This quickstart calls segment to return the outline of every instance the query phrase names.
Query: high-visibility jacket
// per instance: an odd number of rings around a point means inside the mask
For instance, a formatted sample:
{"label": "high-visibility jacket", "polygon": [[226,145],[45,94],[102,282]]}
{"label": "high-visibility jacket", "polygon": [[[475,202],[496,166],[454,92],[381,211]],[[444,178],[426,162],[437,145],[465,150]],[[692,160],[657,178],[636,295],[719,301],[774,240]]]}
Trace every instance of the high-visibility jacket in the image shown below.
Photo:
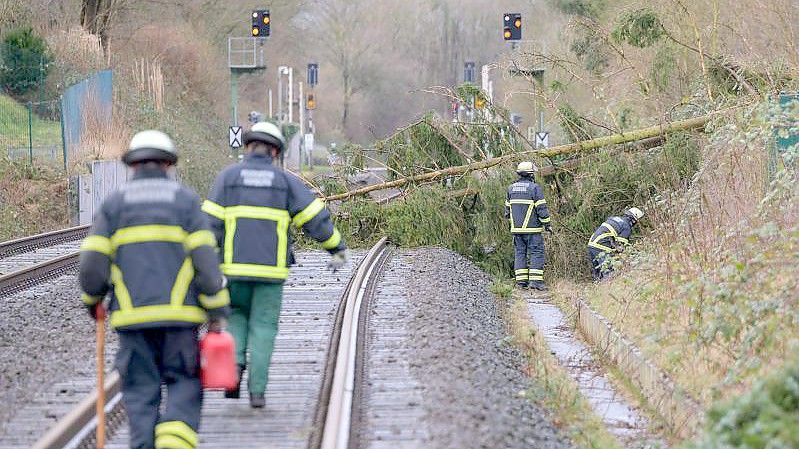
{"label": "high-visibility jacket", "polygon": [[322,244],[323,248],[332,253],[345,249],[345,244],[322,200],[316,197],[298,178],[272,165],[271,157],[250,153],[239,163],[225,168],[217,177],[208,198],[201,208],[210,216],[211,226],[221,248],[222,270],[229,279],[281,283],[288,277],[289,271],[288,267],[293,263],[291,226],[302,228],[305,233]]}
{"label": "high-visibility jacket", "polygon": [[545,199],[540,186],[529,177],[522,177],[511,185],[508,190],[506,204],[505,202],[506,210],[510,223],[510,230],[512,234],[518,234],[541,233],[546,225],[550,223],[551,220]]}
{"label": "high-visibility jacket", "polygon": [[146,168],[138,171],[132,180],[107,198],[96,215],[90,232],[81,245],[80,278],[84,302],[88,307],[96,304],[110,289],[112,293],[110,305],[110,324],[117,329],[136,329],[160,327],[192,327],[207,320],[208,316],[226,316],[229,312],[229,298],[219,266],[216,251],[216,241],[209,228],[207,218],[201,211],[200,198],[193,192],[167,177],[163,170]]}
{"label": "high-visibility jacket", "polygon": [[632,230],[632,225],[629,217],[612,216],[599,226],[589,240],[588,245],[591,248],[595,248],[605,252],[611,253],[621,248],[625,245],[629,244],[629,240]]}

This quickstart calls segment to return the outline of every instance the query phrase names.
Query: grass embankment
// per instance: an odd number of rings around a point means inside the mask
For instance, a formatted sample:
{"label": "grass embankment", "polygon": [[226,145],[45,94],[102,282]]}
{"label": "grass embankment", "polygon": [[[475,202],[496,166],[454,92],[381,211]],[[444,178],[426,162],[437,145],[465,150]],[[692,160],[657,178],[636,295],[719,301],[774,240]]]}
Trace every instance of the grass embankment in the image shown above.
{"label": "grass embankment", "polygon": [[[609,319],[653,361],[706,408],[751,391],[753,385],[791,360],[799,347],[799,316],[796,312],[799,289],[799,272],[795,269],[799,256],[799,192],[793,171],[784,171],[770,177],[767,168],[773,136],[764,108],[716,131],[703,153],[702,166],[687,190],[671,194],[661,193],[647,211],[653,230],[625,256],[625,268],[617,277],[596,287],[586,288],[582,293],[594,308]],[[776,438],[779,433],[792,434],[784,417],[766,423],[763,416],[792,413],[794,430],[797,384],[784,374],[777,374],[768,385],[758,385],[752,392],[710,414],[711,436],[697,447],[796,447],[792,444],[764,446],[762,438],[739,438],[734,446],[715,446],[729,436],[755,432],[750,423],[761,422],[761,431]],[[785,155],[790,167],[796,156],[789,152]]]}
{"label": "grass embankment", "polygon": [[67,205],[67,182],[62,173],[46,167],[31,167],[25,163],[12,162],[5,158],[0,158],[0,241],[43,232],[68,226],[69,220]]}
{"label": "grass embankment", "polygon": [[[46,120],[41,118],[34,112],[31,116],[31,129],[29,134],[29,114],[27,106],[19,103],[10,97],[0,94],[0,149],[7,155],[6,151],[11,148],[13,149],[28,148],[30,143],[29,137],[32,133],[32,142],[34,147],[49,147],[54,146],[60,149],[62,144],[61,135],[61,126],[59,121]],[[55,154],[60,155],[60,150]]]}

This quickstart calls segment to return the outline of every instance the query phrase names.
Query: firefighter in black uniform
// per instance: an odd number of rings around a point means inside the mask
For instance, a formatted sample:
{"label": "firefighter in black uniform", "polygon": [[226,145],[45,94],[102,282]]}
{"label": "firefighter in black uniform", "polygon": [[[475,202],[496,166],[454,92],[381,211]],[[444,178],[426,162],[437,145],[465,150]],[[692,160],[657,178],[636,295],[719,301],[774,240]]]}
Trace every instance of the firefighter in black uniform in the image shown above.
{"label": "firefighter in black uniform", "polygon": [[544,266],[545,260],[543,231],[552,232],[550,222],[550,215],[541,188],[534,180],[534,175],[537,169],[534,163],[529,161],[525,161],[518,164],[516,173],[521,177],[508,188],[505,215],[510,221],[510,230],[514,240],[515,260],[514,264],[515,278],[518,286],[522,288],[532,287],[534,289],[543,291],[547,290],[544,280]]}
{"label": "firefighter in black uniform", "polygon": [[[210,230],[198,196],[168,176],[170,170],[177,160],[176,148],[168,136],[158,131],[150,130],[135,134],[122,160],[133,170],[132,180],[107,198],[96,215],[89,236],[81,243],[80,276],[84,303],[94,318],[105,294],[110,292],[110,324],[119,334],[119,348],[115,363],[122,380],[123,401],[130,424],[130,447],[136,449],[192,449],[197,447],[202,397],[199,369],[198,326],[208,320],[210,329],[221,329],[229,312],[229,298],[216,253],[216,240]],[[162,383],[167,387],[167,402],[162,416],[159,411]]]}
{"label": "firefighter in black uniform", "polygon": [[[304,230],[305,234],[318,241],[332,256],[328,266],[334,270],[342,267],[347,261],[346,247],[341,235],[335,227],[325,206],[299,179],[272,164],[286,148],[285,140],[277,126],[268,122],[258,122],[242,137],[247,151],[242,162],[228,167],[219,174],[209,196],[202,208],[210,217],[211,225],[221,249],[222,271],[229,280],[232,312],[228,329],[235,338],[240,375],[249,364],[248,387],[252,408],[264,407],[269,365],[278,328],[279,313],[281,308],[283,282],[287,279],[292,259],[290,225]],[[226,397],[239,398],[239,388],[226,392]]]}
{"label": "firefighter in black uniform", "polygon": [[597,228],[589,240],[588,245],[588,255],[592,268],[593,280],[598,281],[606,278],[613,273],[617,254],[623,252],[629,241],[633,228],[644,215],[643,211],[636,207],[632,207],[624,211],[623,216],[611,216]]}

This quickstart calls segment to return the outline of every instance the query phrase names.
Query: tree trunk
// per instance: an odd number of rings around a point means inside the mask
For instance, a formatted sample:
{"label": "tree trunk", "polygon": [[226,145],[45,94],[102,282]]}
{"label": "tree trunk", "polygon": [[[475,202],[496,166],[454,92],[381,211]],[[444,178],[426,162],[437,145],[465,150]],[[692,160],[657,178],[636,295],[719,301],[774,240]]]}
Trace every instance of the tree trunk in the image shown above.
{"label": "tree trunk", "polygon": [[81,25],[86,31],[99,37],[104,48],[107,49],[107,29],[112,11],[111,12],[113,0],[82,0],[81,7]]}
{"label": "tree trunk", "polygon": [[648,139],[677,131],[703,128],[714,115],[708,115],[661,125],[657,125],[627,132],[553,147],[548,149],[523,151],[465,165],[449,167],[445,169],[407,177],[380,184],[372,185],[340,194],[332,195],[325,197],[325,201],[341,200],[365,194],[372,191],[400,187],[415,182],[427,182],[451,176],[462,175],[471,171],[485,169],[504,163],[516,161],[528,156],[551,157],[553,156],[585,152],[603,147]]}

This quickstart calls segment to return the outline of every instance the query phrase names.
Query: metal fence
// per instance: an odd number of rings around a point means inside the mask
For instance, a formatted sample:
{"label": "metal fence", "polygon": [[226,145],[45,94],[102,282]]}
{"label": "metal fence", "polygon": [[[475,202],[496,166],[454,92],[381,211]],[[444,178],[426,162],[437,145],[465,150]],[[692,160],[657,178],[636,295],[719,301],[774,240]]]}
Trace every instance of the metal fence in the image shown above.
{"label": "metal fence", "polygon": [[54,165],[62,165],[64,158],[61,117],[61,105],[59,100],[19,103],[6,96],[0,96],[0,150],[5,157],[14,160],[27,159],[32,165],[36,159]]}
{"label": "metal fence", "polygon": [[112,119],[113,85],[113,75],[111,70],[103,70],[96,73],[90,77],[66,89],[62,98],[62,105],[63,127],[65,155],[75,154],[82,139],[82,133],[86,130],[87,120],[101,121],[107,124]]}

